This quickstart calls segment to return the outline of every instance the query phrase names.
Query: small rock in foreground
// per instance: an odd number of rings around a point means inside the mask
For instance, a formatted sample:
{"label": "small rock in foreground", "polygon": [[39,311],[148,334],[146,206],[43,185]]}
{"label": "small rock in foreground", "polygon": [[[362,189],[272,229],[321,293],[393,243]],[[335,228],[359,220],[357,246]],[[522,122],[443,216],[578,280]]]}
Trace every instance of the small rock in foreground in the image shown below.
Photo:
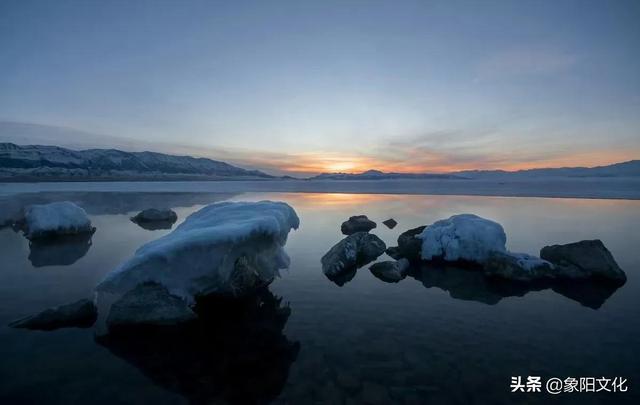
{"label": "small rock in foreground", "polygon": [[410,265],[409,261],[403,258],[397,261],[386,261],[373,264],[370,268],[370,270],[374,276],[385,282],[399,282],[407,276]]}
{"label": "small rock in foreground", "polygon": [[572,279],[597,278],[625,283],[626,279],[626,274],[618,265],[610,252],[600,240],[584,240],[578,242],[562,245],[545,246],[540,250],[540,257],[554,264],[558,272],[562,277]]}
{"label": "small rock in foreground", "polygon": [[152,209],[147,209],[140,212],[130,219],[135,223],[155,222],[175,222],[177,219],[177,214],[173,210],[169,209],[160,209],[150,208]]}
{"label": "small rock in foreground", "polygon": [[368,232],[372,229],[376,228],[376,223],[368,219],[366,215],[359,215],[357,216],[351,216],[348,221],[343,222],[341,226],[341,232],[346,235],[351,235],[357,232]]}
{"label": "small rock in foreground", "polygon": [[391,218],[381,222],[390,229],[394,229],[397,224],[397,221],[396,221],[392,218]]}
{"label": "small rock in foreground", "polygon": [[106,321],[109,330],[130,327],[159,326],[174,326],[195,320],[197,316],[183,299],[173,295],[161,284],[153,282],[146,282],[139,285],[132,290],[126,293],[112,305]]}
{"label": "small rock in foreground", "polygon": [[97,318],[97,308],[93,301],[87,299],[83,299],[76,302],[48,309],[39,313],[13,322],[9,324],[10,327],[37,330],[53,330],[66,327],[74,327],[87,328],[92,326],[95,322]]}

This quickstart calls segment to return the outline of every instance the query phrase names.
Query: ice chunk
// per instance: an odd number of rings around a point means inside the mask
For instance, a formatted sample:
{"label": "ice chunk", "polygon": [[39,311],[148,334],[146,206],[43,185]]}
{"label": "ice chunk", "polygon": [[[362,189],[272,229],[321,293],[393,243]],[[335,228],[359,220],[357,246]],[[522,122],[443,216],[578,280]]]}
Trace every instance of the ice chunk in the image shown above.
{"label": "ice chunk", "polygon": [[235,296],[250,292],[271,282],[280,269],[288,267],[289,259],[283,248],[290,230],[299,228],[299,220],[293,208],[282,202],[261,201],[257,202],[226,202],[209,205],[194,213],[172,232],[139,248],[132,257],[112,272],[97,286],[97,290],[114,293],[125,293],[143,282],[154,281],[167,287],[170,292],[191,301],[195,295],[204,295],[212,293]]}
{"label": "ice chunk", "polygon": [[29,239],[81,233],[95,231],[84,209],[69,201],[63,201],[40,205],[32,205],[26,208],[25,213],[25,223],[26,229],[25,236]]}
{"label": "ice chunk", "polygon": [[416,238],[422,239],[421,256],[423,260],[441,259],[447,261],[468,261],[480,264],[484,264],[491,252],[505,252],[506,236],[501,225],[497,223],[472,214],[459,214],[444,220],[440,220],[425,228]]}

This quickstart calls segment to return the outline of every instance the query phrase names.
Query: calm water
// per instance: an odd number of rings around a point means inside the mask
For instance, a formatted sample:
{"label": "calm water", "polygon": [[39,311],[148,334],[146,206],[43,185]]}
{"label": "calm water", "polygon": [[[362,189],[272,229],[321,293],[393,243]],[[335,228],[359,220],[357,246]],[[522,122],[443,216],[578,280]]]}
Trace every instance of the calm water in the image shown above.
{"label": "calm water", "polygon": [[[640,368],[640,201],[438,196],[257,193],[246,194],[62,193],[12,196],[11,207],[34,202],[62,199],[75,200],[88,211],[97,230],[91,239],[60,246],[29,246],[28,241],[8,227],[0,229],[0,403],[171,403],[245,401],[289,403],[540,403],[550,401],[572,403],[638,403]],[[300,230],[291,232],[286,248],[292,264],[272,286],[260,303],[244,303],[235,322],[213,311],[211,328],[197,336],[141,337],[139,342],[120,347],[100,339],[100,327],[42,332],[6,328],[8,321],[57,305],[93,295],[91,290],[102,277],[146,242],[165,234],[170,230],[144,230],[128,220],[133,213],[150,206],[172,206],[181,220],[206,203],[225,200],[283,200],[294,206],[301,220]],[[366,266],[341,288],[321,274],[320,257],[342,237],[339,224],[351,215],[366,214],[380,225],[373,231],[391,247],[402,231],[465,211],[496,220],[506,228],[509,249],[536,254],[543,245],[600,237],[628,275],[628,282],[618,290],[572,289],[525,291],[488,283],[473,271],[421,269],[395,285],[376,280]],[[628,378],[629,392],[621,394],[510,394],[511,375],[552,377],[617,376]],[[400,224],[391,231],[379,222],[392,216]]]}

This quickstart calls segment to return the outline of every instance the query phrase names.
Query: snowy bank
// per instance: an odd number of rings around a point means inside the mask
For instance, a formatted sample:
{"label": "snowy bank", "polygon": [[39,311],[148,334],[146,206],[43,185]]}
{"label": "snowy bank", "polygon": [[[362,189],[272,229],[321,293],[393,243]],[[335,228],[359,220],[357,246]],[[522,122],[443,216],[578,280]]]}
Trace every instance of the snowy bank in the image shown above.
{"label": "snowy bank", "polygon": [[422,240],[421,251],[421,259],[426,260],[440,259],[446,261],[467,261],[479,264],[483,264],[492,252],[505,252],[506,235],[502,226],[497,223],[472,214],[460,214],[438,221],[427,227],[416,237]]}
{"label": "snowy bank", "polygon": [[280,269],[288,267],[289,259],[283,248],[290,230],[299,228],[299,220],[293,208],[282,202],[263,201],[259,202],[226,202],[209,205],[194,213],[172,232],[139,248],[131,258],[109,274],[97,287],[98,292],[125,293],[143,282],[154,281],[163,285],[172,293],[191,301],[196,295],[219,294],[238,296],[252,291],[271,282]]}
{"label": "snowy bank", "polygon": [[96,230],[92,226],[90,221],[84,209],[69,201],[65,201],[39,205],[32,205],[26,208],[24,213],[25,223],[25,235],[28,239],[32,239],[90,232]]}

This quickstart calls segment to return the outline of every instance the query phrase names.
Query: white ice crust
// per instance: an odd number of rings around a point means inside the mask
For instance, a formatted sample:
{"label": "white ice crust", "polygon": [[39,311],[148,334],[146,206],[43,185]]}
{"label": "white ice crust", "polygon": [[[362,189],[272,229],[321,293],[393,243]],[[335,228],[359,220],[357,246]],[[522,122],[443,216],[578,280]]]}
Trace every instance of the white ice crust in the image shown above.
{"label": "white ice crust", "polygon": [[518,265],[525,270],[530,271],[539,267],[546,265],[551,268],[555,267],[551,263],[545,260],[535,256],[524,253],[505,252],[510,256],[516,259]]}
{"label": "white ice crust", "polygon": [[441,259],[447,261],[454,261],[463,260],[483,264],[491,252],[505,252],[506,235],[501,225],[497,223],[472,214],[460,214],[434,223],[426,227],[424,231],[415,237],[422,239],[421,257],[425,260]]}
{"label": "white ice crust", "polygon": [[132,257],[107,275],[96,289],[103,292],[123,293],[132,289],[141,282],[154,281],[163,284],[173,293],[190,300],[195,294],[217,292],[226,293],[230,286],[230,278],[238,260],[259,272],[262,279],[272,279],[279,269],[288,267],[290,260],[282,248],[286,242],[289,231],[298,228],[299,220],[293,208],[282,202],[261,201],[257,202],[224,202],[209,205],[194,213],[172,232],[139,248]]}
{"label": "white ice crust", "polygon": [[91,222],[88,217],[84,209],[69,201],[63,201],[40,205],[32,205],[26,208],[24,213],[25,215],[26,235],[29,239],[44,236],[48,236],[88,232],[92,230]]}

